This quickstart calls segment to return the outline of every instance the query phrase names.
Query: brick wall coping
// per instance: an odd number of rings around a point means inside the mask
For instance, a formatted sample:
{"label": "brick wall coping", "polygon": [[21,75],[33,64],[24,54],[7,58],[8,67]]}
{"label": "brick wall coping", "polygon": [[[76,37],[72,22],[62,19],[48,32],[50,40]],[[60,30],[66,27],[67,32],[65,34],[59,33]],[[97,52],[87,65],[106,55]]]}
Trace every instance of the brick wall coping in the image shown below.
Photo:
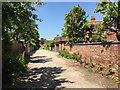
{"label": "brick wall coping", "polygon": [[117,42],[101,42],[89,43],[79,43],[71,44],[67,44],[64,46],[73,45],[96,45],[109,44],[120,44],[120,41],[115,41]]}

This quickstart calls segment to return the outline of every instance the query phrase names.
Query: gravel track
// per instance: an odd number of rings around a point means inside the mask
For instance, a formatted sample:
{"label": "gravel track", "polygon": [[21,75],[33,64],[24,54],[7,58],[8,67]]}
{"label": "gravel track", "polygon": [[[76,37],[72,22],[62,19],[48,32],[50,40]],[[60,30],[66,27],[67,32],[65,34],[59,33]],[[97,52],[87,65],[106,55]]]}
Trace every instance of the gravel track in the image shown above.
{"label": "gravel track", "polygon": [[[56,89],[71,88],[118,88],[118,84],[111,80],[104,77],[100,74],[91,72],[87,69],[77,63],[74,62],[76,61],[68,60],[63,58],[57,57],[58,53],[44,50],[40,49],[35,52],[34,53],[31,57],[32,57],[32,59],[29,63],[28,66],[28,71],[21,77],[20,77],[18,81],[15,85],[15,87],[20,88],[52,88]],[[103,89],[106,90],[108,89]]]}

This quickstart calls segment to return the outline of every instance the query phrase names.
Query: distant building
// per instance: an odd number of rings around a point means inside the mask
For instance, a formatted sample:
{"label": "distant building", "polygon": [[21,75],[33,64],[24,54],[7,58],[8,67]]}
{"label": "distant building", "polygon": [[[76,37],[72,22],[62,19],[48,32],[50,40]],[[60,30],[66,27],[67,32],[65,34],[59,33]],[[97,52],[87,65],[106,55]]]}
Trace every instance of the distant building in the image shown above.
{"label": "distant building", "polygon": [[39,44],[41,48],[46,48],[47,46],[47,42],[49,42],[49,40],[44,39],[44,44],[39,43]]}
{"label": "distant building", "polygon": [[[67,37],[58,37],[60,36],[54,38],[55,42],[54,52],[55,51],[57,52],[64,49],[64,44],[68,41]],[[118,41],[116,37],[116,34],[114,32],[104,31],[103,32],[105,36],[106,35],[107,35],[107,37],[106,40],[107,41]],[[94,25],[94,26],[93,32],[97,32],[95,31],[99,29],[96,27],[101,26],[102,21],[95,21],[95,16],[91,16],[91,22],[88,22],[88,24],[93,23]],[[114,33],[112,35],[108,35],[107,34],[108,32],[109,34],[112,33]],[[84,43],[83,41],[82,43]]]}
{"label": "distant building", "polygon": [[68,41],[67,37],[55,37],[54,40],[55,40],[55,44],[54,51],[58,52],[59,51],[64,49],[64,44]]}
{"label": "distant building", "polygon": [[[117,36],[116,38],[116,33],[114,32],[107,31],[103,31],[103,32],[105,36],[106,34],[107,36],[106,41],[110,42],[108,41],[118,41]],[[96,31],[98,26],[101,26],[102,21],[95,21],[95,16],[91,16],[91,22],[88,22],[88,24],[93,23],[94,24],[94,28],[93,31]],[[107,34],[108,33],[113,35],[108,35]],[[113,28],[112,26],[111,28]]]}

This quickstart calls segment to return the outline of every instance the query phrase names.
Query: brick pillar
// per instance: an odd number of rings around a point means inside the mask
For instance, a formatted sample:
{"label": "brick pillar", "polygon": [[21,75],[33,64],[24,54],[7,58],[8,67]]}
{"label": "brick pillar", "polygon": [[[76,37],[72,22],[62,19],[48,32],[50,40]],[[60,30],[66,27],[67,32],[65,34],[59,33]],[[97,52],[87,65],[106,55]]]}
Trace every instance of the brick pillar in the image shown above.
{"label": "brick pillar", "polygon": [[62,43],[60,43],[59,46],[59,51],[62,50]]}
{"label": "brick pillar", "polygon": [[64,42],[62,45],[62,51],[64,48]]}
{"label": "brick pillar", "polygon": [[55,46],[54,51],[57,52],[57,47],[55,43]]}

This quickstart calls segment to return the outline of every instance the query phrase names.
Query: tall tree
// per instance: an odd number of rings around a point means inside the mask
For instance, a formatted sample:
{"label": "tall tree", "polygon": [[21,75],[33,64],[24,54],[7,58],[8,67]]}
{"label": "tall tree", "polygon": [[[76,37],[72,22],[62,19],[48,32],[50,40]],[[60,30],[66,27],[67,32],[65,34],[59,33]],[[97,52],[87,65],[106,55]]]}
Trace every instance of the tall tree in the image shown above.
{"label": "tall tree", "polygon": [[103,16],[104,14],[103,19],[102,25],[100,29],[102,31],[106,30],[104,31],[110,31],[116,33],[116,36],[119,41],[120,41],[120,1],[116,2],[112,2],[109,0],[106,1],[108,2],[104,2],[100,1],[100,3],[96,4],[97,6],[96,10],[95,8],[95,13],[98,13],[99,12],[103,14]]}
{"label": "tall tree", "polygon": [[65,36],[69,39],[68,43],[70,43],[70,44],[85,40],[85,32],[86,32],[85,28],[88,28],[87,20],[85,19],[89,16],[86,16],[86,11],[85,13],[84,9],[81,8],[79,4],[77,4],[79,5],[75,7],[74,5],[73,10],[72,8],[68,14],[65,14],[65,19],[64,20],[66,21],[64,25],[65,29],[61,29],[63,30],[63,36]]}
{"label": "tall tree", "polygon": [[44,42],[44,38],[41,38],[40,42],[42,45],[46,42]]}
{"label": "tall tree", "polygon": [[49,48],[50,47],[54,47],[54,40],[50,40],[48,43]]}
{"label": "tall tree", "polygon": [[[41,5],[44,3],[40,2],[36,3],[32,2],[34,3],[28,2],[3,2],[2,5],[2,47],[3,45],[2,50],[2,61],[3,59],[2,63],[3,75],[4,77],[3,82],[4,82],[8,83],[7,82],[12,80],[12,76],[13,77],[16,75],[14,74],[17,70],[18,73],[21,73],[18,68],[20,68],[21,66],[19,67],[20,63],[17,67],[14,67],[16,63],[16,66],[17,66],[16,62],[19,61],[17,57],[17,59],[12,59],[12,57],[10,57],[11,47],[11,42],[12,40],[16,40],[20,41],[18,40],[23,39],[26,41],[32,41],[32,45],[33,43],[36,47],[37,46],[39,38],[39,34],[37,30],[38,28],[36,23],[34,22],[37,20],[41,21],[41,19],[39,19],[37,15],[32,13],[32,11],[36,11],[37,9],[32,5],[35,4]],[[12,65],[14,66],[9,66]],[[14,70],[16,71],[13,71]]]}
{"label": "tall tree", "polygon": [[[3,23],[2,24],[2,29],[3,33],[2,39],[3,37],[3,43],[6,39],[5,40],[6,35],[5,37],[4,33],[6,33],[10,32],[11,34],[11,36],[10,37],[15,40],[25,39],[23,40],[28,41],[33,41],[33,39],[36,40],[38,40],[39,38],[37,34],[36,33],[36,30],[38,29],[37,25],[38,26],[35,22],[35,20],[39,20],[41,22],[42,20],[38,18],[38,15],[32,13],[32,12],[37,10],[34,6],[33,8],[33,4],[43,5],[42,4],[44,3],[40,2],[36,3],[32,2],[34,3],[30,2],[6,2],[2,3],[2,12],[3,10],[2,15],[3,16],[2,19]],[[34,35],[35,35],[35,33],[37,37],[37,39],[35,38],[36,37],[31,35]]]}

